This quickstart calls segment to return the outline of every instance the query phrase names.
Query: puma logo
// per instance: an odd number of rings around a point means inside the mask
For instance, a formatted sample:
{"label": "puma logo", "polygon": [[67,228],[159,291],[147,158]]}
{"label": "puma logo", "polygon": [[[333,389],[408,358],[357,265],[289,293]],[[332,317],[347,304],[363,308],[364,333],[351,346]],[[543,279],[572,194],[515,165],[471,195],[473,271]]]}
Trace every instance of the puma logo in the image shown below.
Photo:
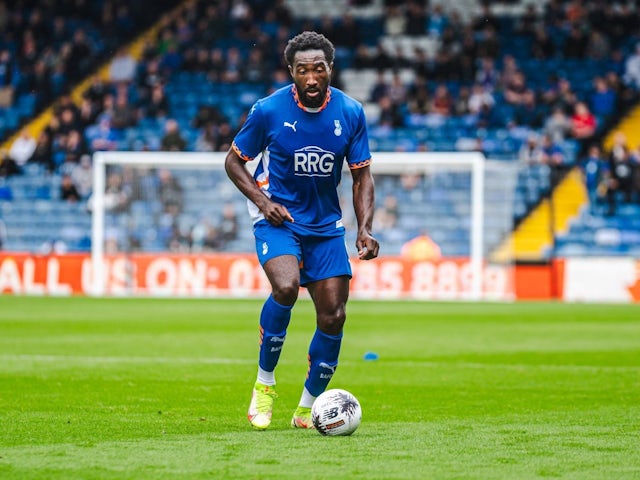
{"label": "puma logo", "polygon": [[283,126],[290,127],[295,133],[296,131],[296,127],[297,121],[294,121],[293,124],[286,121],[285,121],[283,125]]}
{"label": "puma logo", "polygon": [[337,366],[332,366],[324,362],[320,362],[318,365],[319,367],[324,368],[329,370],[333,373],[335,373],[335,370]]}

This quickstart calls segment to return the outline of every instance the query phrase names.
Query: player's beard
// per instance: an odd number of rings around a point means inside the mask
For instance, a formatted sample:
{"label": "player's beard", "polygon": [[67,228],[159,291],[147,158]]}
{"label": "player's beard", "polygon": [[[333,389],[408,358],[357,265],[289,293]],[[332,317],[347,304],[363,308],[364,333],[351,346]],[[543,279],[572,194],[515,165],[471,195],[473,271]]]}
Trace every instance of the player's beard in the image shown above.
{"label": "player's beard", "polygon": [[322,89],[310,90],[313,92],[318,92],[318,95],[312,96],[307,95],[308,89],[306,90],[299,91],[299,97],[301,102],[305,107],[312,108],[316,108],[320,107],[324,103],[327,93],[326,89]]}

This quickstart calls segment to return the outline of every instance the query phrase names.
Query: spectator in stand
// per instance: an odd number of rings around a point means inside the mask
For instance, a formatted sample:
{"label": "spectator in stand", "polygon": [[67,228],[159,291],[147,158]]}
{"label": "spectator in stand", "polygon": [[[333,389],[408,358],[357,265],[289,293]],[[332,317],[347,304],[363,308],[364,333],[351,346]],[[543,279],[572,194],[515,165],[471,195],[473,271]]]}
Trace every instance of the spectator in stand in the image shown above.
{"label": "spectator in stand", "polygon": [[516,20],[516,31],[519,35],[523,35],[532,38],[535,36],[536,28],[540,22],[540,20],[537,9],[535,4],[530,3],[525,6],[525,11]]}
{"label": "spectator in stand", "polygon": [[21,172],[15,161],[11,158],[5,150],[0,150],[0,178],[4,177],[6,178],[11,176],[20,174]]}
{"label": "spectator in stand", "polygon": [[[133,193],[128,185],[125,185],[123,178],[122,173],[113,170],[107,177],[104,199],[104,205],[107,212],[114,213],[122,213],[128,210],[132,199]],[[90,209],[92,206],[92,200],[90,197],[89,202]]]}
{"label": "spectator in stand", "polygon": [[254,84],[264,84],[269,76],[269,65],[265,63],[262,51],[257,48],[252,48],[249,52],[248,57],[244,65],[242,73],[244,80]]}
{"label": "spectator in stand", "polygon": [[126,90],[124,91],[118,91],[115,100],[112,119],[112,128],[120,130],[135,126],[138,122],[138,111],[130,104]]}
{"label": "spectator in stand", "polygon": [[71,172],[71,177],[73,182],[76,187],[81,198],[86,200],[91,196],[93,185],[93,169],[90,155],[85,154],[82,155],[78,164],[74,166]]}
{"label": "spectator in stand", "polygon": [[606,121],[611,117],[615,110],[617,103],[617,93],[610,87],[605,78],[601,76],[598,76],[593,79],[594,90],[590,97],[590,104],[591,110],[596,117]]}
{"label": "spectator in stand", "polygon": [[391,82],[386,93],[396,105],[402,105],[406,102],[407,98],[407,89],[403,81],[399,71],[395,70],[392,74]]}
{"label": "spectator in stand", "polygon": [[9,107],[13,102],[14,86],[13,88],[14,67],[15,63],[10,50],[5,48],[5,49],[0,50],[0,107]]}
{"label": "spectator in stand", "polygon": [[215,82],[219,81],[223,81],[223,76],[226,69],[226,59],[222,48],[214,48],[210,51],[209,68],[207,75],[209,81]]}
{"label": "spectator in stand", "polygon": [[280,88],[286,86],[289,82],[289,78],[288,73],[285,69],[279,68],[272,72],[270,85],[268,90],[270,94],[271,93]]}
{"label": "spectator in stand", "polygon": [[333,18],[330,14],[326,13],[320,18],[318,27],[316,31],[324,35],[328,38],[334,38],[338,29],[334,22]]}
{"label": "spectator in stand", "polygon": [[181,213],[183,208],[183,189],[175,176],[167,169],[160,169],[158,172],[158,196],[165,212],[169,213],[174,217]]}
{"label": "spectator in stand", "polygon": [[187,145],[185,140],[180,133],[180,128],[178,123],[174,118],[170,118],[165,121],[164,134],[161,140],[161,150],[166,151],[184,151]]}
{"label": "spectator in stand", "polygon": [[80,125],[83,130],[90,125],[95,124],[97,120],[100,110],[87,98],[83,98],[81,101],[78,120]]}
{"label": "spectator in stand", "polygon": [[337,50],[341,52],[353,52],[362,42],[362,35],[360,31],[360,28],[353,15],[347,10],[343,15],[334,36],[334,44]]}
{"label": "spectator in stand", "polygon": [[544,24],[555,27],[561,27],[566,19],[565,8],[564,10],[563,0],[549,0],[544,7]]}
{"label": "spectator in stand", "polygon": [[617,131],[614,136],[613,145],[609,153],[609,167],[613,179],[611,191],[610,206],[609,214],[614,214],[618,195],[622,196],[622,202],[629,203],[633,200],[634,194],[634,183],[635,171],[639,168],[638,159],[633,157],[627,142],[626,135],[621,131]]}
{"label": "spectator in stand", "polygon": [[180,53],[178,44],[175,42],[168,42],[166,47],[166,51],[161,55],[159,66],[160,66],[160,70],[164,76],[169,77],[173,75],[176,72],[180,70],[182,63],[182,54]]}
{"label": "spectator in stand", "polygon": [[596,119],[584,102],[576,102],[574,113],[571,118],[571,133],[574,138],[580,140],[591,138],[594,134],[596,130]]}
{"label": "spectator in stand", "polygon": [[540,162],[551,167],[563,167],[566,160],[565,154],[561,147],[556,143],[553,140],[549,135],[545,135],[542,137],[541,148],[541,153]]}
{"label": "spectator in stand", "polygon": [[485,57],[480,60],[480,67],[477,71],[475,77],[476,82],[484,86],[487,91],[493,92],[498,86],[500,79],[500,75],[495,66],[495,62],[493,58]]}
{"label": "spectator in stand", "polygon": [[198,152],[208,152],[217,150],[218,137],[217,132],[218,128],[216,124],[210,123],[199,129],[198,135],[196,139],[194,150]]}
{"label": "spectator in stand", "polygon": [[73,78],[78,78],[87,73],[92,63],[96,48],[92,41],[83,28],[77,28],[74,30],[68,61],[68,65],[72,67],[69,72]]}
{"label": "spectator in stand", "polygon": [[96,119],[98,124],[103,120],[107,120],[111,123],[114,115],[115,107],[115,95],[112,93],[108,93],[104,98],[102,107]]}
{"label": "spectator in stand", "polygon": [[191,122],[191,126],[196,129],[206,128],[210,126],[216,126],[227,119],[225,117],[222,113],[215,105],[203,104],[198,107],[197,112]]}
{"label": "spectator in stand", "polygon": [[225,69],[222,75],[222,81],[234,84],[241,81],[244,67],[244,60],[238,47],[231,47],[227,49],[226,56]]}
{"label": "spectator in stand", "polygon": [[589,33],[586,51],[586,57],[595,60],[607,60],[611,54],[611,44],[608,38],[599,30],[594,29]]}
{"label": "spectator in stand", "polygon": [[479,37],[477,44],[477,52],[479,56],[496,59],[499,57],[501,47],[496,28],[487,24],[483,29]]}
{"label": "spectator in stand", "polygon": [[60,185],[59,190],[60,188],[59,196],[60,194],[60,199],[69,203],[75,203],[81,200],[81,196],[73,182],[72,177],[68,174],[63,174]]}
{"label": "spectator in stand", "polygon": [[222,210],[222,217],[218,226],[218,230],[223,242],[227,244],[237,239],[238,235],[238,219],[234,204],[232,203],[224,203]]}
{"label": "spectator in stand", "polygon": [[111,125],[111,120],[107,117],[100,119],[98,124],[88,128],[87,135],[90,140],[90,147],[92,151],[107,151],[116,149],[119,137]]}
{"label": "spectator in stand", "polygon": [[487,110],[491,110],[495,104],[495,100],[492,94],[488,91],[485,88],[482,84],[474,83],[467,103],[469,112],[473,114],[478,115]]}
{"label": "spectator in stand", "polygon": [[216,151],[227,151],[231,146],[234,137],[236,132],[232,127],[231,123],[225,120],[219,124],[217,132]]}
{"label": "spectator in stand", "polygon": [[[415,37],[416,36],[422,36],[426,34],[427,21],[427,17],[424,3],[417,0],[409,0],[406,5],[405,10],[405,14],[406,20],[404,33],[409,36]],[[430,17],[431,20],[434,16],[433,14]]]}
{"label": "spectator in stand", "polygon": [[157,86],[162,86],[166,84],[166,75],[161,71],[159,58],[154,54],[151,58],[141,63],[138,69],[137,78],[138,92],[139,98],[142,103],[148,102],[152,94],[152,90]]}
{"label": "spectator in stand", "polygon": [[352,61],[352,68],[357,70],[375,67],[369,47],[365,44],[360,44],[355,50]]}
{"label": "spectator in stand", "polygon": [[133,56],[129,52],[126,47],[123,46],[118,50],[109,67],[109,80],[114,83],[130,83],[135,79],[137,68],[137,62]]}
{"label": "spectator in stand", "polygon": [[192,47],[184,51],[183,57],[182,70],[191,73],[206,73],[209,69],[211,65],[209,58],[209,50],[202,46],[198,48]]}
{"label": "spectator in stand", "polygon": [[513,76],[510,82],[505,87],[503,94],[506,102],[512,105],[517,106],[530,104],[535,101],[535,93],[527,84],[525,75],[522,72],[518,71]]}
{"label": "spectator in stand", "polygon": [[430,113],[441,116],[446,117],[450,116],[453,108],[453,97],[445,84],[439,84],[436,88],[431,99],[430,106]]}
{"label": "spectator in stand", "polygon": [[377,69],[376,74],[376,79],[371,89],[369,96],[369,101],[374,103],[378,101],[381,97],[389,94],[390,87],[385,77],[385,73],[386,73],[384,69]]}
{"label": "spectator in stand", "polygon": [[34,151],[28,162],[40,165],[45,168],[48,173],[53,173],[56,167],[53,157],[51,136],[50,135],[49,130],[46,129],[41,131],[38,137]]}
{"label": "spectator in stand", "polygon": [[24,87],[29,91],[35,93],[36,99],[36,107],[38,110],[50,104],[54,96],[54,91],[52,79],[52,73],[43,60],[39,59],[35,63],[30,77],[26,79],[27,85]]}
{"label": "spectator in stand", "polygon": [[404,126],[404,119],[399,109],[398,105],[394,104],[389,96],[385,95],[377,101],[380,111],[378,125],[393,129]]}
{"label": "spectator in stand", "polygon": [[551,137],[553,142],[558,143],[562,142],[571,134],[572,124],[570,119],[561,107],[554,107],[551,114],[545,121],[543,128],[543,133]]}
{"label": "spectator in stand", "polygon": [[385,34],[389,36],[396,36],[403,35],[406,30],[406,18],[403,11],[403,8],[397,5],[389,5],[385,7],[385,11],[383,19],[383,29]]}
{"label": "spectator in stand", "polygon": [[7,155],[15,161],[18,168],[22,171],[24,166],[32,156],[36,148],[37,143],[27,128],[23,128],[18,137],[12,144]]}
{"label": "spectator in stand", "polygon": [[190,246],[191,252],[195,253],[199,253],[203,251],[204,247],[205,239],[211,226],[210,220],[206,217],[202,217],[191,227],[190,238]]}
{"label": "spectator in stand", "polygon": [[581,27],[577,25],[573,25],[570,29],[568,37],[565,39],[563,47],[563,55],[565,59],[583,59],[586,55],[588,40]]}
{"label": "spectator in stand", "polygon": [[389,69],[395,67],[396,60],[387,51],[384,47],[381,41],[378,41],[370,58],[371,62],[371,66],[375,66],[375,68],[384,69]]}
{"label": "spectator in stand", "polygon": [[143,114],[146,118],[165,119],[169,115],[170,109],[170,105],[165,93],[164,85],[160,84],[157,84],[152,87],[150,99],[143,107]]}
{"label": "spectator in stand", "polygon": [[79,120],[79,114],[77,110],[78,109],[66,107],[61,110],[59,115],[60,123],[58,133],[60,136],[64,136],[68,135],[72,131],[78,131],[82,129],[82,126]]}
{"label": "spectator in stand", "polygon": [[533,40],[531,47],[531,53],[532,57],[542,61],[553,57],[556,52],[556,46],[543,25],[540,25],[535,28]]}
{"label": "spectator in stand", "polygon": [[539,142],[539,135],[536,133],[531,133],[519,149],[518,157],[521,167],[525,168],[542,164],[543,156],[543,152]]}
{"label": "spectator in stand", "polygon": [[429,113],[430,109],[430,98],[429,93],[427,88],[425,84],[421,85],[417,85],[412,93],[409,97],[407,104],[407,108],[411,114],[421,115],[425,115]]}
{"label": "spectator in stand", "polygon": [[399,200],[394,194],[387,194],[383,199],[382,204],[376,210],[374,214],[374,222],[373,227],[385,241],[397,244],[402,244],[406,239],[406,233],[398,226],[399,218]]}
{"label": "spectator in stand", "polygon": [[81,156],[88,153],[87,145],[83,136],[79,130],[71,130],[67,135],[60,138],[60,142],[54,149],[54,153],[58,151],[61,152],[66,171],[70,171],[73,167],[79,163]]}
{"label": "spectator in stand", "polygon": [[111,92],[111,85],[106,82],[103,77],[97,74],[94,74],[89,81],[89,86],[83,94],[83,97],[90,101],[93,107],[93,108],[98,110],[102,108],[104,99],[107,94]]}
{"label": "spectator in stand", "polygon": [[507,88],[514,80],[516,76],[522,73],[522,72],[515,57],[511,55],[505,55],[502,59],[502,67],[500,73],[500,85],[502,89]]}
{"label": "spectator in stand", "polygon": [[[458,95],[454,97],[453,114],[459,117],[465,117],[473,113],[470,111],[471,89],[465,85],[461,85],[458,91]],[[481,109],[477,118],[478,122],[485,120],[485,112]],[[492,111],[488,106],[486,113],[490,113]],[[480,126],[486,127],[488,125],[484,124]],[[492,95],[487,92],[487,94]]]}
{"label": "spectator in stand", "polygon": [[578,101],[577,95],[574,91],[570,81],[566,78],[560,78],[558,81],[557,89],[554,94],[549,96],[550,103],[552,107],[560,107],[568,114],[572,114]]}
{"label": "spectator in stand", "polygon": [[624,67],[623,81],[628,85],[629,85],[636,89],[640,89],[640,42],[636,44],[634,52],[628,56],[625,62]]}
{"label": "spectator in stand", "polygon": [[425,19],[422,25],[426,25],[426,31],[423,31],[422,35],[427,34],[437,38],[441,38],[451,22],[449,17],[445,12],[443,6],[440,4],[436,4],[432,6],[428,14],[422,14],[422,7],[421,3],[425,3],[418,0],[414,2],[417,6],[415,8],[415,14],[421,13],[421,20]]}
{"label": "spectator in stand", "polygon": [[600,215],[600,207],[606,194],[610,187],[611,178],[611,174],[608,162],[603,156],[600,148],[597,144],[593,144],[589,147],[587,156],[580,161],[580,166],[583,176],[589,200],[589,210],[592,215]]}

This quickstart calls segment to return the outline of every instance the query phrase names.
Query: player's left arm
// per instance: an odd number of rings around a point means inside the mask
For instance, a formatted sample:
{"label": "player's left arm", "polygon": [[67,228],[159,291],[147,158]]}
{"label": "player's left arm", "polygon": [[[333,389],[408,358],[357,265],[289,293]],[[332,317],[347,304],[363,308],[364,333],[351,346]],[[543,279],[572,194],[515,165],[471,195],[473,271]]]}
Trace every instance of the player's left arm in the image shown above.
{"label": "player's left arm", "polygon": [[369,260],[377,257],[379,250],[379,244],[372,234],[372,226],[375,203],[374,180],[369,165],[358,168],[352,168],[351,172],[353,180],[353,204],[358,227],[356,243],[359,258],[363,260]]}

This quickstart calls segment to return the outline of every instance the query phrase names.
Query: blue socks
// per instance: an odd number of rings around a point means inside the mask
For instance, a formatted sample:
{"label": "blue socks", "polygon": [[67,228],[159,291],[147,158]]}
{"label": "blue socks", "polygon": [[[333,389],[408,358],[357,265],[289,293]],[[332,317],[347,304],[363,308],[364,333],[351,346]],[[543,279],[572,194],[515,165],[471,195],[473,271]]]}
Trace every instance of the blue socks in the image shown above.
{"label": "blue socks", "polygon": [[[270,295],[264,303],[260,317],[260,336],[259,371],[269,376],[269,380],[274,380],[268,374],[274,371],[279,359],[286,335],[291,316],[292,306],[281,305]],[[325,391],[337,367],[342,338],[342,332],[338,335],[328,335],[317,328],[309,346],[309,367],[306,380],[304,385],[307,391],[314,397]]]}
{"label": "blue socks", "polygon": [[291,317],[292,306],[287,306],[277,303],[270,294],[263,306],[260,318],[260,344],[259,365],[262,370],[269,372],[273,372],[278,362],[286,335],[286,331]]}
{"label": "blue socks", "polygon": [[329,335],[316,329],[309,348],[309,369],[305,383],[305,387],[312,396],[316,397],[326,389],[337,367],[342,337],[342,332],[338,335]]}

